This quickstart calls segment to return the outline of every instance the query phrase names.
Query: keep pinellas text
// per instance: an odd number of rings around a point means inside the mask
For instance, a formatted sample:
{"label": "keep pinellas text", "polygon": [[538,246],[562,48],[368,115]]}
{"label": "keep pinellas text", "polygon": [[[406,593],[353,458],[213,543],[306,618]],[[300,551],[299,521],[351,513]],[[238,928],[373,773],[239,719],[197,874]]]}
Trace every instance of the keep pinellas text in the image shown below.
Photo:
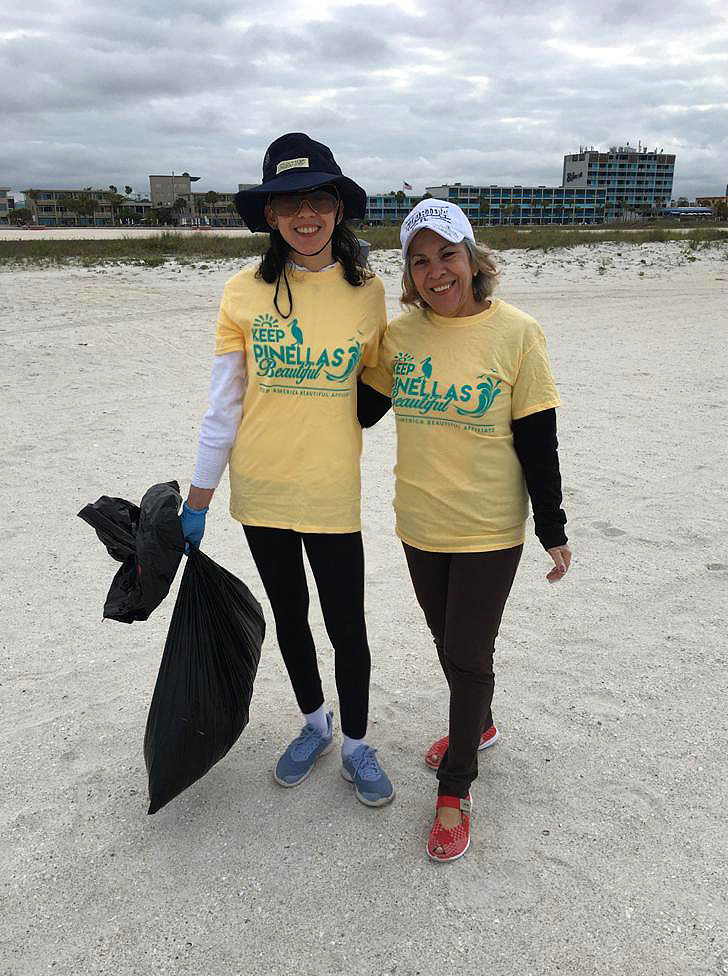
{"label": "keep pinellas text", "polygon": [[[348,353],[351,357],[352,351],[341,347],[330,350],[324,349],[317,353],[311,347],[296,343],[281,344],[281,340],[287,338],[287,333],[278,328],[265,327],[252,329],[254,356],[260,377],[293,379],[299,384],[305,381],[318,379],[322,370],[341,367]],[[340,379],[332,376],[327,373],[328,379]]]}
{"label": "keep pinellas text", "polygon": [[424,376],[408,377],[395,376],[392,392],[392,401],[394,406],[403,408],[416,409],[424,415],[431,411],[446,412],[451,403],[466,403],[470,401],[473,389],[472,385],[465,385],[458,387],[452,384],[445,388],[440,385],[437,380],[431,381]]}

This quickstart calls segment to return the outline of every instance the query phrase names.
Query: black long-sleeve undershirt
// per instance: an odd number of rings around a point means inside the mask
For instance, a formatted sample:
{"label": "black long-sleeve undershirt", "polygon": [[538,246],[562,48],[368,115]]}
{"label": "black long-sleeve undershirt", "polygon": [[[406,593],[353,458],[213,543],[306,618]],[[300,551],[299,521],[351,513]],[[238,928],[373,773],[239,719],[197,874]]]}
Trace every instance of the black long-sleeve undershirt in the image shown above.
{"label": "black long-sleeve undershirt", "polygon": [[[544,549],[565,545],[568,539],[563,528],[567,521],[562,506],[562,495],[556,427],[556,410],[552,407],[511,422],[515,450],[523,470],[534,518],[535,532]],[[357,411],[360,427],[365,428],[375,425],[391,408],[391,399],[359,380],[357,384]]]}
{"label": "black long-sleeve undershirt", "polygon": [[567,519],[562,507],[562,490],[559,464],[556,422],[556,409],[550,408],[511,422],[515,450],[523,469],[534,518],[535,532],[544,549],[565,545],[568,540],[564,530]]}
{"label": "black long-sleeve undershirt", "polygon": [[388,412],[392,405],[390,397],[383,394],[358,379],[357,384],[357,410],[358,422],[363,429],[373,426]]}

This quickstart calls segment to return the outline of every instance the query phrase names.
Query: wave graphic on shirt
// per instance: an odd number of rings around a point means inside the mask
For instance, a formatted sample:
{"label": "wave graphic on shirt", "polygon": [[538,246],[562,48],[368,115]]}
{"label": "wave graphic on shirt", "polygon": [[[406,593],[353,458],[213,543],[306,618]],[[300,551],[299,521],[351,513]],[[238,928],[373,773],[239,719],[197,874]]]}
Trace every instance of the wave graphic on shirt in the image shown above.
{"label": "wave graphic on shirt", "polygon": [[353,337],[348,340],[351,344],[347,350],[349,358],[344,368],[343,372],[337,373],[329,371],[325,371],[325,375],[329,381],[342,383],[346,381],[359,364],[362,356],[363,344]]}
{"label": "wave graphic on shirt", "polygon": [[[502,392],[500,388],[501,380],[499,379],[494,383],[492,377],[489,376],[484,382],[477,384],[476,389],[480,391],[477,405],[471,409],[456,408],[457,413],[464,416],[481,417],[488,411],[497,396]],[[486,374],[481,374],[478,378],[482,378]]]}

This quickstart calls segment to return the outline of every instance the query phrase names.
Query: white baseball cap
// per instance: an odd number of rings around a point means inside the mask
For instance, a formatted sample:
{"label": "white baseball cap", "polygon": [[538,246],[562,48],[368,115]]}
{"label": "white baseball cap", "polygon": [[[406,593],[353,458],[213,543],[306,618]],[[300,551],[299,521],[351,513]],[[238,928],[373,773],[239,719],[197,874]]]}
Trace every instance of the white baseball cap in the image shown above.
{"label": "white baseball cap", "polygon": [[427,198],[418,203],[402,222],[400,233],[403,256],[406,257],[409,244],[416,233],[423,228],[428,228],[452,243],[458,243],[467,238],[475,242],[472,226],[462,209],[453,203],[432,198]]}

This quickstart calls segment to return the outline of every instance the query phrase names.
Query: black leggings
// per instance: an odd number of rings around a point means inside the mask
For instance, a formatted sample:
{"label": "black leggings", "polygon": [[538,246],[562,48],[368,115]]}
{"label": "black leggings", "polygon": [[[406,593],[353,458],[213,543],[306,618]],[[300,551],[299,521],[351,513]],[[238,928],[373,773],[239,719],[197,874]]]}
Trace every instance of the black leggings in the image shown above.
{"label": "black leggings", "polygon": [[367,726],[370,667],[370,657],[364,614],[364,560],[361,533],[300,533],[292,530],[243,525],[251,551],[273,611],[278,642],[300,710],[310,714],[323,704],[324,699],[314,643],[308,621],[309,596],[303,560],[303,546],[314,576],[327,632],[334,649],[335,677],[339,700],[342,732],[353,739],[364,738]]}
{"label": "black leggings", "polygon": [[437,772],[440,794],[465,797],[477,775],[477,753],[481,733],[493,724],[491,709],[494,687],[493,659],[495,639],[522,552],[522,546],[496,551],[455,554],[423,551],[403,544],[416,595],[434,639],[441,665],[450,689],[449,726],[449,746]]}

